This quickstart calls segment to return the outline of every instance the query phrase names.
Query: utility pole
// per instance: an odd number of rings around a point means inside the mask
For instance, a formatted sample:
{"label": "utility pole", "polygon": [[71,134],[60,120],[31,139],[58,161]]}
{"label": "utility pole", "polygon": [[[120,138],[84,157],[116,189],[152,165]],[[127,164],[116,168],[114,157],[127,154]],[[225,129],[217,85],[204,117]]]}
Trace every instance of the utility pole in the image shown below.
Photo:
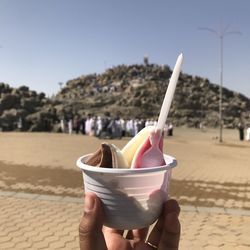
{"label": "utility pole", "polygon": [[206,27],[202,27],[198,29],[202,30],[207,31],[214,34],[219,38],[220,42],[220,74],[219,101],[219,126],[220,130],[219,137],[219,142],[221,143],[223,140],[223,117],[222,106],[223,86],[223,69],[224,65],[223,63],[224,49],[223,44],[224,46],[224,37],[228,35],[235,34],[241,35],[241,32],[237,31],[231,31],[229,25],[225,27],[221,26],[219,31]]}

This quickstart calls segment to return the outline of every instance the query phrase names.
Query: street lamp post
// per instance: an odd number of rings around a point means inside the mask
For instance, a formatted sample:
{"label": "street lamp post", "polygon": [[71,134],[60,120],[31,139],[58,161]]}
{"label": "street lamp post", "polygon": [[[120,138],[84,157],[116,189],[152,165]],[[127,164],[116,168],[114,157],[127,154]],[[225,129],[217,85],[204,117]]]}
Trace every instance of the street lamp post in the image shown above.
{"label": "street lamp post", "polygon": [[224,28],[220,27],[222,28],[218,31],[210,28],[204,27],[198,29],[208,31],[216,35],[220,40],[220,76],[219,95],[219,126],[220,130],[219,137],[219,142],[221,142],[223,141],[222,137],[223,125],[222,103],[223,87],[223,53],[224,47],[223,49],[224,38],[226,35],[235,34],[242,34],[238,31],[231,31],[229,30],[229,26],[228,26]]}

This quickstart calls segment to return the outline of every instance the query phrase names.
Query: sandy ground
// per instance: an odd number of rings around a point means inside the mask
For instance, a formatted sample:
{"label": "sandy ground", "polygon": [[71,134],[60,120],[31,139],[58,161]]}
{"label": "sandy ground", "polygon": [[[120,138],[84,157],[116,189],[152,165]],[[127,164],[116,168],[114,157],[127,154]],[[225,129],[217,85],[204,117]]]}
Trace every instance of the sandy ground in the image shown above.
{"label": "sandy ground", "polygon": [[[173,176],[171,184],[172,196],[178,198],[182,204],[198,204],[209,206],[219,206],[221,199],[224,206],[234,207],[234,200],[242,201],[241,208],[250,209],[250,196],[246,193],[250,193],[250,165],[249,160],[250,142],[243,141],[239,141],[238,130],[223,130],[223,143],[218,143],[218,130],[211,130],[201,131],[196,129],[176,128],[173,137],[166,137],[164,144],[164,152],[177,158],[178,163],[178,167],[173,170]],[[82,155],[95,151],[98,147],[101,141],[94,137],[78,135],[43,133],[0,133],[0,189],[9,190],[31,192],[61,194],[73,196],[80,196],[82,193],[82,181],[80,171],[75,165],[76,160]],[[111,142],[122,148],[130,138],[124,138],[121,140],[112,140]]]}
{"label": "sandy ground", "polygon": [[[71,169],[75,166],[75,162],[78,157],[84,154],[89,153],[96,149],[101,141],[94,137],[76,135],[45,133],[0,133],[0,161],[12,164],[22,164],[32,166],[61,167],[67,169]],[[217,138],[219,130],[206,130],[204,133],[199,130],[182,128],[176,128],[173,137],[166,137],[164,144],[164,152],[175,156],[180,163],[180,168],[184,165],[197,164],[205,167],[208,165],[215,165],[220,168],[226,165],[231,169],[234,166],[238,167],[247,165],[247,154],[250,148],[250,142],[243,141],[239,141],[237,130],[223,130],[223,143],[219,144]],[[111,140],[109,141],[121,148],[126,144],[129,138],[124,138],[121,140]]]}
{"label": "sandy ground", "polygon": [[[82,209],[83,184],[81,172],[75,165],[76,160],[82,155],[95,151],[101,142],[97,138],[79,135],[40,133],[0,133],[0,245],[0,249],[78,249],[78,224]],[[174,168],[170,186],[170,197],[177,199],[181,207],[180,221],[182,226],[182,234],[180,244],[180,249],[216,249],[237,250],[249,249],[250,245],[249,234],[250,216],[250,165],[249,160],[250,142],[238,141],[238,130],[224,130],[224,143],[218,143],[218,130],[208,130],[204,132],[199,130],[178,128],[174,130],[174,136],[166,138],[164,142],[164,152],[177,158],[178,166]],[[130,138],[111,141],[121,148]],[[59,202],[58,199],[65,199],[67,202]],[[73,200],[79,200],[75,204]]]}

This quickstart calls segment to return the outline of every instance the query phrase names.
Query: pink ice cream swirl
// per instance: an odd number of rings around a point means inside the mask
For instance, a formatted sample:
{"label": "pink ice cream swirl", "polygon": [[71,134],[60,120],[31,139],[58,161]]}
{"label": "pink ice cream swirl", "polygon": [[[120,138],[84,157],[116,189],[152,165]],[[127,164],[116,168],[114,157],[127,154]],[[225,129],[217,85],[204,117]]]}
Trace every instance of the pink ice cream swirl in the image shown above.
{"label": "pink ice cream swirl", "polygon": [[166,165],[164,158],[163,151],[163,134],[160,130],[156,130],[154,129],[141,145],[136,152],[133,159],[131,166],[131,168],[145,168],[162,166]]}

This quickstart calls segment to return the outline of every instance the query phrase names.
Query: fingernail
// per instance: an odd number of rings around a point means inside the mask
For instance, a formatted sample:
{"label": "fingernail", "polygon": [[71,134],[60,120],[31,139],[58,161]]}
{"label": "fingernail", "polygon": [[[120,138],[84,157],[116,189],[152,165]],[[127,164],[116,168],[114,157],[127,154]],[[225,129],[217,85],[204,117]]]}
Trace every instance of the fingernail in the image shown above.
{"label": "fingernail", "polygon": [[90,195],[86,194],[85,196],[84,211],[87,213],[91,212],[94,208],[95,204],[95,198]]}

